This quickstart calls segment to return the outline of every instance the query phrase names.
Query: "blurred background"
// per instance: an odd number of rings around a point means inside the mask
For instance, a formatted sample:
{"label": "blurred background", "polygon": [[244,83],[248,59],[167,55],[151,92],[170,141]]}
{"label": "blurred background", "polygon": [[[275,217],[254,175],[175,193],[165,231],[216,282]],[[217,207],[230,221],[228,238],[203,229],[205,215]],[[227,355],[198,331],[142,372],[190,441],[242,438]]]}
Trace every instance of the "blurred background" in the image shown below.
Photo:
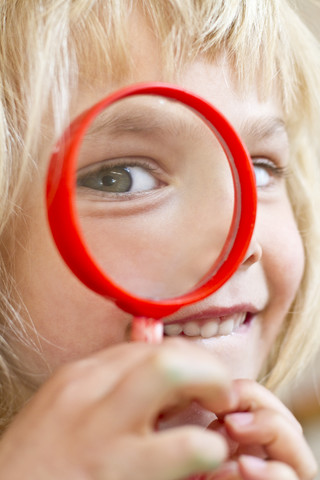
{"label": "blurred background", "polygon": [[[279,392],[279,395],[284,401],[302,425],[305,436],[317,460],[320,469],[320,352],[315,360],[305,373],[284,391]],[[315,480],[320,480],[320,471],[319,472]],[[319,322],[320,320],[320,311],[319,313]]]}
{"label": "blurred background", "polygon": [[300,12],[302,18],[308,25],[315,35],[320,39],[320,0],[295,0],[294,3],[297,7]]}

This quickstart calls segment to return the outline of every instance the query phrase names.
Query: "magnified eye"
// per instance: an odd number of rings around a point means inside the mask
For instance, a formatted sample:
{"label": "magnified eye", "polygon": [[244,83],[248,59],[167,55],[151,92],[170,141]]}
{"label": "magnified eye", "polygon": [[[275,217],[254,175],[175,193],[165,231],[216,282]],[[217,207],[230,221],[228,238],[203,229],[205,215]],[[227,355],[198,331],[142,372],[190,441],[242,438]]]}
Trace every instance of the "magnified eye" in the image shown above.
{"label": "magnified eye", "polygon": [[121,165],[115,166],[109,166],[105,165],[97,169],[90,168],[88,171],[78,175],[77,182],[77,186],[84,187],[108,193],[134,193],[152,190],[159,187],[160,183],[150,170],[149,167]]}

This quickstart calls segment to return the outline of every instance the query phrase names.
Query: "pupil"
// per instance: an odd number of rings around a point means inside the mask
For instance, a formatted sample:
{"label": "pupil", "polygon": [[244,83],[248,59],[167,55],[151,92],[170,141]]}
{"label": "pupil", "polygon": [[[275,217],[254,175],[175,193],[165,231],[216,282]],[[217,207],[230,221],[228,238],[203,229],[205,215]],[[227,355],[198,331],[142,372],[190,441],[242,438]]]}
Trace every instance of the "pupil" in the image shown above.
{"label": "pupil", "polygon": [[111,186],[115,184],[117,180],[112,176],[110,175],[106,175],[102,177],[102,182],[103,186],[107,187]]}
{"label": "pupil", "polygon": [[132,180],[130,171],[128,167],[118,166],[120,167],[114,167],[103,173],[101,180],[105,191],[113,192],[118,193],[122,193],[129,192],[132,186]]}

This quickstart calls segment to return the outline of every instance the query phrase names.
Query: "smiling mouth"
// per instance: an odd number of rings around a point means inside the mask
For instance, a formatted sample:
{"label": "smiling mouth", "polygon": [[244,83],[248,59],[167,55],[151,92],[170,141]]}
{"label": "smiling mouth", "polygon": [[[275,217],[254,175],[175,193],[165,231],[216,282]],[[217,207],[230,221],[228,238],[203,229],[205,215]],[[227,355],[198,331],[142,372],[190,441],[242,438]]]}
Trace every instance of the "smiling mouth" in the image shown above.
{"label": "smiling mouth", "polygon": [[166,324],[164,326],[164,334],[169,337],[181,336],[194,337],[198,337],[207,339],[209,338],[230,335],[236,332],[241,326],[249,324],[254,315],[246,311],[244,311],[228,315],[224,315],[206,320],[194,321],[192,320]]}

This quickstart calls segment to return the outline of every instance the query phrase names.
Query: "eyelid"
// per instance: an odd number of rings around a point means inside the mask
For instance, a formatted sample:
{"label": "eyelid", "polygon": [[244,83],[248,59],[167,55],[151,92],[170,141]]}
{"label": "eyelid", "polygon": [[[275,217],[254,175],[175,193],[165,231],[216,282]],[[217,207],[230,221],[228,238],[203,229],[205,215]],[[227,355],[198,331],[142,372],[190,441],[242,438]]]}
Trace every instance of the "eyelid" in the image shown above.
{"label": "eyelid", "polygon": [[290,173],[290,169],[289,165],[279,165],[278,163],[267,157],[259,156],[255,156],[250,158],[254,167],[259,166],[267,168],[275,177],[282,178],[287,178],[287,177]]}
{"label": "eyelid", "polygon": [[97,173],[101,172],[107,168],[118,167],[141,167],[145,168],[149,171],[154,172],[161,171],[156,162],[150,158],[142,156],[124,156],[101,160],[82,167],[77,171],[77,176],[86,175],[92,172]]}

